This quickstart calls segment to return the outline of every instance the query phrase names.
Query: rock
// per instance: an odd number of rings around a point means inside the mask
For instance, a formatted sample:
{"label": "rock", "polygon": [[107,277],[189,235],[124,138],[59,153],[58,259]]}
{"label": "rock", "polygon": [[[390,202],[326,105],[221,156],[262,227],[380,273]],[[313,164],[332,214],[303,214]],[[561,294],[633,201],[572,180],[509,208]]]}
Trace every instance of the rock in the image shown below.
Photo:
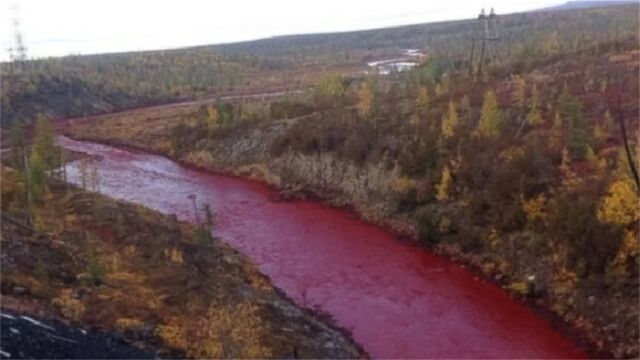
{"label": "rock", "polygon": [[334,349],[336,348],[336,344],[332,341],[327,341],[322,345],[326,348],[330,349]]}
{"label": "rock", "polygon": [[504,277],[504,275],[502,274],[496,274],[494,277],[495,280],[497,281],[501,281]]}
{"label": "rock", "polygon": [[15,295],[24,295],[28,293],[28,289],[26,287],[20,286],[14,286],[12,289],[12,294]]}
{"label": "rock", "polygon": [[239,264],[239,260],[235,257],[230,256],[228,255],[224,255],[222,258],[223,261],[228,264]]}

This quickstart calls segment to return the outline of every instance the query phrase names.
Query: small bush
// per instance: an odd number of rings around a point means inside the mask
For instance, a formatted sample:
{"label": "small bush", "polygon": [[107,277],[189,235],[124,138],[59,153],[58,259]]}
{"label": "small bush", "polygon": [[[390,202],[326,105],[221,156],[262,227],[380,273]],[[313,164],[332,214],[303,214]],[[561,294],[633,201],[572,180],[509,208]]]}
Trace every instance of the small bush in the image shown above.
{"label": "small bush", "polygon": [[416,213],[416,217],[415,219],[419,236],[422,244],[428,247],[434,247],[441,239],[441,234],[439,230],[440,222],[440,216],[432,210],[425,207],[421,209]]}
{"label": "small bush", "polygon": [[104,267],[97,257],[93,257],[90,261],[88,265],[88,269],[89,279],[90,283],[95,286],[98,286],[102,285],[104,281],[105,271]]}
{"label": "small bush", "polygon": [[74,298],[73,294],[71,289],[63,289],[59,297],[57,297],[52,300],[52,304],[58,307],[61,313],[67,318],[74,321],[79,321],[84,313],[85,311],[85,307],[83,303],[79,300]]}

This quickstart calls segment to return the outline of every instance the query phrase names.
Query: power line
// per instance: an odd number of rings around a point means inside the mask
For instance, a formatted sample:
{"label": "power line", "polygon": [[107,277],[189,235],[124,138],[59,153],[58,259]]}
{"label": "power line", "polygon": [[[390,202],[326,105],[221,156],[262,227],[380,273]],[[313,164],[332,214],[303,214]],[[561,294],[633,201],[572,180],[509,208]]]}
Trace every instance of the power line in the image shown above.
{"label": "power line", "polygon": [[485,59],[485,52],[487,44],[491,43],[495,44],[496,51],[499,56],[499,48],[497,44],[500,40],[500,35],[498,25],[497,16],[492,7],[489,15],[486,15],[484,7],[478,17],[475,27],[475,31],[472,37],[472,44],[469,65],[469,74],[472,75],[475,69],[474,60],[476,43],[480,41],[481,45],[480,54],[478,62],[478,73],[482,73],[482,69]]}
{"label": "power line", "polygon": [[23,37],[20,28],[20,22],[18,14],[17,4],[13,3],[11,9],[13,13],[13,17],[12,21],[14,30],[14,46],[7,49],[9,54],[10,64],[10,71],[15,73],[16,72],[25,70],[26,62],[28,58],[27,53],[27,49],[24,43]]}

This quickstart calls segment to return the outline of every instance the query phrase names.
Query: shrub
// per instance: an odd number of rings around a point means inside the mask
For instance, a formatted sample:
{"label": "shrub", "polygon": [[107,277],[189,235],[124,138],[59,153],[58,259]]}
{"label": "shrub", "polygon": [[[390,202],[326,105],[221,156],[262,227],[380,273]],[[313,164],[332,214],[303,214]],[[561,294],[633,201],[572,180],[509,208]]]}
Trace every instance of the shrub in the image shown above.
{"label": "shrub", "polygon": [[428,247],[433,247],[441,240],[441,234],[439,229],[440,225],[440,218],[438,214],[431,209],[424,207],[417,211],[415,219],[417,228],[421,243]]}
{"label": "shrub", "polygon": [[88,267],[89,280],[91,284],[95,286],[99,286],[103,284],[105,274],[105,270],[103,266],[98,257],[94,256],[89,262]]}
{"label": "shrub", "polygon": [[58,307],[60,311],[65,317],[74,321],[79,321],[84,313],[85,311],[85,307],[83,303],[79,300],[74,298],[72,289],[63,289],[59,297],[57,297],[52,300],[52,304]]}

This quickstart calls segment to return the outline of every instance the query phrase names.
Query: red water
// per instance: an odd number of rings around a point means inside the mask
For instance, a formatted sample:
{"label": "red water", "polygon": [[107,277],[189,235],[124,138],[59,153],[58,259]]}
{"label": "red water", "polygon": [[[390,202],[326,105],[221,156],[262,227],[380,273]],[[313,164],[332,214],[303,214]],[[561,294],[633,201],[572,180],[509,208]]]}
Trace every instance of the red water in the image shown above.
{"label": "red water", "polygon": [[[399,242],[389,233],[377,227],[358,220],[351,213],[309,201],[273,202],[274,191],[261,183],[186,168],[165,158],[61,137],[58,142],[68,149],[102,156],[98,166],[101,192],[113,197],[138,203],[165,213],[176,213],[180,219],[193,220],[193,209],[188,196],[195,193],[198,203],[209,202],[217,215],[217,234],[234,247],[250,257],[275,284],[301,305],[319,308],[333,316],[339,325],[352,331],[355,339],[375,358],[566,358],[585,357],[584,353],[552,329],[550,325],[510,298],[498,287],[474,280],[474,276],[458,266],[415,247]],[[72,182],[78,183],[78,166],[72,162],[69,167],[69,175]]]}

